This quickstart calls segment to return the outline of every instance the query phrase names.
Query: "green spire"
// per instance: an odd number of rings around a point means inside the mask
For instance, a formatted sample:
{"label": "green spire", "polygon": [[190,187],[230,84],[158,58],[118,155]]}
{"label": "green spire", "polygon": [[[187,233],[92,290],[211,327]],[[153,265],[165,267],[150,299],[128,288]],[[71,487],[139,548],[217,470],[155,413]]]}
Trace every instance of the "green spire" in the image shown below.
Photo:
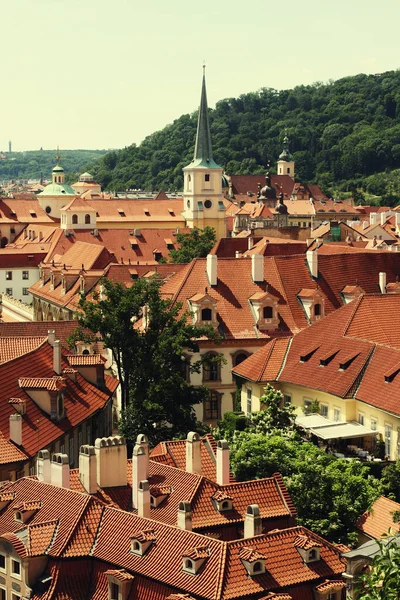
{"label": "green spire", "polygon": [[190,166],[209,168],[220,168],[213,159],[209,119],[207,98],[205,76],[205,65],[203,65],[203,75],[200,107],[199,108],[198,119],[195,148],[193,160]]}

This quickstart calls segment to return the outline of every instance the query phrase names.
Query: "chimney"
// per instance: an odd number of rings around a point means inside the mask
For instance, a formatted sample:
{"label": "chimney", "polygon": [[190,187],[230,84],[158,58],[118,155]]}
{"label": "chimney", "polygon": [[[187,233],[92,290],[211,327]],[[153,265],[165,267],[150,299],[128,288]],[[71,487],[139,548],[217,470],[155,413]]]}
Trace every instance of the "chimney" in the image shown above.
{"label": "chimney", "polygon": [[382,294],[386,294],[386,273],[384,272],[380,272],[379,275],[379,287]]}
{"label": "chimney", "polygon": [[88,494],[95,494],[97,491],[97,471],[95,447],[88,445],[82,445],[80,449],[79,458],[79,478],[83,486]]}
{"label": "chimney", "polygon": [[241,256],[241,252],[239,251],[235,251],[235,258],[240,258]]}
{"label": "chimney", "polygon": [[101,488],[127,486],[127,450],[125,440],[123,436],[113,436],[106,438],[96,438],[95,445],[97,481],[97,485]]}
{"label": "chimney", "polygon": [[[149,457],[149,444],[147,436],[143,434],[139,434],[137,437],[136,442],[136,444],[140,445],[145,449],[147,457]],[[146,479],[148,476],[148,466],[147,464],[147,468]]]}
{"label": "chimney", "polygon": [[192,513],[191,504],[186,501],[180,501],[178,509],[177,526],[178,528],[183,530],[192,531]]}
{"label": "chimney", "polygon": [[377,213],[370,213],[370,225],[376,225],[377,223]]}
{"label": "chimney", "polygon": [[51,481],[52,485],[59,487],[68,488],[70,487],[70,478],[69,459],[67,454],[56,453],[51,456]]}
{"label": "chimney", "polygon": [[133,450],[132,459],[132,502],[133,508],[138,509],[139,502],[138,501],[140,481],[148,480],[148,476],[149,460],[144,446],[136,443]]}
{"label": "chimney", "polygon": [[254,244],[254,240],[252,236],[248,237],[248,250],[251,250],[252,249]]}
{"label": "chimney", "polygon": [[385,224],[387,215],[386,216],[386,212],[381,212],[380,215],[380,224],[383,226]]}
{"label": "chimney", "polygon": [[245,516],[244,525],[244,538],[251,538],[262,534],[262,522],[260,514],[259,507],[257,504],[252,504],[247,507]]}
{"label": "chimney", "polygon": [[54,346],[55,338],[55,330],[48,330],[48,343],[52,346]]}
{"label": "chimney", "polygon": [[264,256],[259,254],[255,254],[251,256],[252,270],[252,278],[254,283],[262,283],[264,280]]}
{"label": "chimney", "polygon": [[53,368],[54,372],[58,375],[61,375],[61,344],[59,340],[54,340],[53,349]]}
{"label": "chimney", "polygon": [[201,441],[198,433],[193,432],[189,432],[187,436],[186,445],[186,471],[190,473],[196,473],[201,475]]}
{"label": "chimney", "polygon": [[367,229],[369,225],[367,221],[365,220],[363,221],[362,222],[362,228],[363,230]]}
{"label": "chimney", "polygon": [[318,276],[318,257],[317,250],[308,250],[306,253],[306,257],[308,266],[310,273],[313,278],[317,278]]}
{"label": "chimney", "polygon": [[19,413],[15,413],[10,415],[9,420],[9,432],[10,440],[19,446],[22,446],[22,417]]}
{"label": "chimney", "polygon": [[229,446],[227,440],[220,440],[217,442],[216,459],[216,480],[219,485],[228,485],[230,480]]}
{"label": "chimney", "polygon": [[138,516],[144,518],[150,518],[150,493],[149,484],[148,480],[140,481],[138,491]]}
{"label": "chimney", "polygon": [[206,262],[207,260],[206,265],[207,277],[210,285],[212,286],[216,286],[217,284],[217,255],[213,255],[209,254],[207,256]]}
{"label": "chimney", "polygon": [[50,454],[48,450],[44,449],[39,451],[37,457],[36,462],[36,466],[37,476],[40,481],[47,483],[51,483],[51,473]]}

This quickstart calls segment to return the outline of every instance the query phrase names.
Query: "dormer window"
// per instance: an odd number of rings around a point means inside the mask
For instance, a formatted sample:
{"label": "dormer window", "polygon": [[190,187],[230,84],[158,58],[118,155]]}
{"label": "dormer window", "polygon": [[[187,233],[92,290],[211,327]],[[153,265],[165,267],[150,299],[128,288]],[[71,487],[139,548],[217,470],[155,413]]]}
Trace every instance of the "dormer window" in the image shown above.
{"label": "dormer window", "polygon": [[108,600],[126,600],[130,594],[132,582],[135,577],[128,572],[123,569],[113,569],[103,572],[108,581]]}
{"label": "dormer window", "polygon": [[131,538],[131,550],[132,554],[139,556],[143,556],[148,550],[151,546],[156,540],[156,536],[153,530],[149,529],[134,533]]}
{"label": "dormer window", "polygon": [[218,328],[217,311],[217,301],[209,295],[207,291],[205,292],[196,294],[188,299],[189,306],[193,316],[193,323],[198,326],[207,325],[211,325],[215,328]]}
{"label": "dormer window", "polygon": [[150,504],[152,508],[156,508],[170,495],[171,491],[171,486],[161,486],[163,487],[155,486],[150,487]]}
{"label": "dormer window", "polygon": [[319,319],[321,317],[322,313],[322,307],[320,303],[316,303],[314,306],[314,316]]}
{"label": "dormer window", "polygon": [[73,214],[72,217],[72,222],[73,226],[74,224],[78,224],[78,216],[77,214]]}
{"label": "dormer window", "polygon": [[201,320],[204,321],[211,321],[212,319],[212,310],[209,308],[203,308],[201,312]]}
{"label": "dormer window", "polygon": [[267,558],[262,554],[255,548],[246,547],[242,547],[239,552],[239,557],[247,572],[250,577],[254,577],[258,575],[262,574],[266,572],[266,568],[265,563]]}
{"label": "dormer window", "polygon": [[269,330],[277,328],[279,324],[278,305],[278,298],[269,292],[258,292],[252,295],[249,299],[255,322],[259,329],[265,329]]}
{"label": "dormer window", "polygon": [[269,320],[273,318],[273,310],[272,306],[267,306],[263,307],[263,317],[265,320]]}
{"label": "dormer window", "polygon": [[324,297],[317,287],[314,289],[303,289],[299,292],[298,297],[301,303],[307,318],[310,323],[314,323],[324,317]]}
{"label": "dormer window", "polygon": [[309,564],[320,560],[320,552],[321,544],[308,535],[298,535],[294,541],[294,545],[303,559],[304,563]]}
{"label": "dormer window", "polygon": [[226,493],[219,490],[212,495],[212,500],[216,508],[220,513],[232,510],[233,506],[232,502],[232,498]]}
{"label": "dormer window", "polygon": [[41,501],[30,500],[30,501],[23,502],[14,507],[14,517],[15,521],[21,523],[25,523],[40,509],[41,505]]}
{"label": "dormer window", "polygon": [[205,561],[210,555],[210,550],[206,547],[196,547],[198,548],[193,548],[184,553],[182,559],[182,570],[187,573],[194,575],[198,573],[199,570]]}

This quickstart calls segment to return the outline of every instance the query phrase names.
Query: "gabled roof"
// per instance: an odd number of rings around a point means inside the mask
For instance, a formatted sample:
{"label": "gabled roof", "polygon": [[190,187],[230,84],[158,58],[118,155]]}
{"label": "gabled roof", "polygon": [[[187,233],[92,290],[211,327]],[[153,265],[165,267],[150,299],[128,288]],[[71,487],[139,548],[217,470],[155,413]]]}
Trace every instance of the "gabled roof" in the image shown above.
{"label": "gabled roof", "polygon": [[0,430],[0,465],[5,465],[17,462],[22,462],[28,460],[28,456],[18,448],[14,444],[14,443],[5,438],[2,432]]}
{"label": "gabled roof", "polygon": [[[8,337],[6,338],[2,337],[0,332],[0,363],[4,363],[20,356],[37,348],[47,340],[47,337],[40,336],[30,337]],[[2,322],[0,325],[0,331],[2,328]]]}
{"label": "gabled roof", "polygon": [[[55,330],[55,339],[60,341],[62,346],[66,348],[68,346],[67,341],[68,338],[78,326],[78,321],[64,321],[42,322],[35,321],[31,322],[20,322],[0,323],[0,346],[4,340],[4,344],[7,344],[10,339],[19,339],[25,353],[28,347],[24,344],[23,339],[42,339],[47,338],[49,330]],[[34,349],[33,345],[29,351]]]}
{"label": "gabled roof", "polygon": [[275,339],[268,342],[258,351],[253,354],[237,366],[232,370],[233,374],[255,382],[262,382],[275,381],[277,378],[283,363],[287,351],[290,344],[290,338]]}
{"label": "gabled roof", "polygon": [[381,495],[373,504],[369,510],[364,513],[356,523],[356,527],[363,533],[373,539],[380,539],[389,534],[395,535],[399,530],[399,523],[393,520],[393,513],[400,511],[400,504]]}

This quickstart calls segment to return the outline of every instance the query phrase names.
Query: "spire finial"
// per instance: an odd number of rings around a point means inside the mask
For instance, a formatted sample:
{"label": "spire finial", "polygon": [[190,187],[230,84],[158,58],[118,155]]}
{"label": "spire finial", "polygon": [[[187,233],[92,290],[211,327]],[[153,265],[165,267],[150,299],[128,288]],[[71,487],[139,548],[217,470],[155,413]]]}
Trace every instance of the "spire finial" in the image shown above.
{"label": "spire finial", "polygon": [[203,62],[203,76],[205,76],[206,64],[204,59]]}
{"label": "spire finial", "polygon": [[61,161],[60,160],[59,149],[59,145],[57,145],[57,153],[56,158],[55,156],[57,162]]}

